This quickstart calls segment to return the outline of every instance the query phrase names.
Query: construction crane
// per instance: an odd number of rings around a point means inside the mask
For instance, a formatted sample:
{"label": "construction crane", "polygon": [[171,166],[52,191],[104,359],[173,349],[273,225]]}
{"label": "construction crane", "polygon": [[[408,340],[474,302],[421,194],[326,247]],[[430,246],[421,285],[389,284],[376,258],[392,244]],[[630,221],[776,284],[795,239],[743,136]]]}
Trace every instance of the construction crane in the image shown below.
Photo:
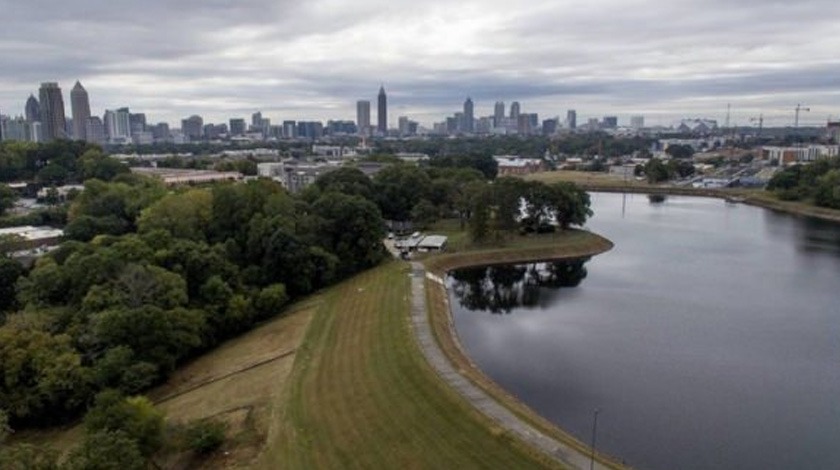
{"label": "construction crane", "polygon": [[795,123],[794,128],[798,130],[799,124],[800,112],[804,111],[805,112],[810,112],[810,108],[806,107],[802,107],[802,105],[801,104],[797,104],[795,110]]}
{"label": "construction crane", "polygon": [[762,132],[763,128],[763,114],[760,114],[758,118],[754,117],[750,118],[750,122],[758,122],[759,124],[757,136],[758,139],[762,138],[761,137]]}

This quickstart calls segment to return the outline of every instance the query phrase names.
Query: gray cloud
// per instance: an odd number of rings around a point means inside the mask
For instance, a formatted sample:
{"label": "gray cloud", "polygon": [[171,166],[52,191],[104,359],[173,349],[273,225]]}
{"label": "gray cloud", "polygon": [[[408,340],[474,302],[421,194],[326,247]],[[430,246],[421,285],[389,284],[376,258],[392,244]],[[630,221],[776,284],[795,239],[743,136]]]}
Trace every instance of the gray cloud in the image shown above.
{"label": "gray cloud", "polygon": [[353,118],[355,99],[373,99],[380,83],[389,91],[392,119],[405,114],[428,124],[458,110],[466,95],[475,99],[478,114],[491,114],[493,101],[521,101],[525,109],[545,116],[564,115],[566,108],[576,108],[582,116],[645,114],[650,122],[667,124],[683,116],[706,116],[722,119],[727,103],[732,103],[735,121],[763,113],[771,124],[788,124],[797,101],[813,109],[802,122],[820,123],[830,114],[840,115],[840,59],[835,55],[840,48],[840,5],[836,1],[714,0],[695,2],[650,0],[532,1],[522,8],[501,0],[450,2],[435,0],[420,3],[404,0],[358,2],[249,0],[114,1],[0,0],[0,113],[21,113],[26,96],[43,81],[60,81],[67,97],[74,81],[80,78],[90,93],[94,112],[125,105],[149,114],[150,119],[174,121],[196,112],[215,122],[261,109],[274,120]]}

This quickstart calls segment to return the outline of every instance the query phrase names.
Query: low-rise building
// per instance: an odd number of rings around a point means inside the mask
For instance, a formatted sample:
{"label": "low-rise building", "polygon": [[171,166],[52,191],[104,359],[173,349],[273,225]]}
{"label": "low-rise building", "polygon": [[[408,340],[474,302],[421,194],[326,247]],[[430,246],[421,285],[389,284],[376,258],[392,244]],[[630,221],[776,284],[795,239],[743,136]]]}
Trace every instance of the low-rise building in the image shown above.
{"label": "low-rise building", "polygon": [[809,163],[824,158],[828,158],[840,156],[840,146],[836,145],[807,145],[809,146],[789,147],[766,146],[761,149],[762,158],[769,160],[775,160],[781,165],[792,165],[798,163]]}
{"label": "low-rise building", "polygon": [[132,173],[149,176],[161,179],[167,185],[204,184],[231,181],[239,181],[243,179],[243,175],[238,172],[219,172],[208,170],[196,170],[161,168],[149,168],[141,167],[139,168],[131,168]]}
{"label": "low-rise building", "polygon": [[508,155],[493,156],[498,165],[498,176],[515,175],[521,175],[545,171],[545,165],[542,159],[531,159]]}

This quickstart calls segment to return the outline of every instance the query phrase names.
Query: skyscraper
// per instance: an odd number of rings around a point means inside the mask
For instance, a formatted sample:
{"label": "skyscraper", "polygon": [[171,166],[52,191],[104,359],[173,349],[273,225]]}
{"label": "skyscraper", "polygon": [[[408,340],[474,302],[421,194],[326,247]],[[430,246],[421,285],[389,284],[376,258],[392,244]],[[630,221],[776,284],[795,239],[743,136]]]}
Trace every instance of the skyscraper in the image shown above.
{"label": "skyscraper", "polygon": [[358,100],[357,103],[357,126],[359,134],[364,135],[369,135],[370,131],[370,113],[371,105],[370,101],[364,100]]}
{"label": "skyscraper", "polygon": [[26,121],[30,123],[35,122],[41,122],[41,114],[40,105],[37,98],[33,95],[31,93],[26,103],[25,110]]}
{"label": "skyscraper", "polygon": [[202,117],[197,115],[193,115],[185,119],[182,119],[182,134],[191,141],[200,141],[203,136],[203,129],[204,123]]}
{"label": "skyscraper", "polygon": [[241,118],[231,118],[229,121],[229,128],[231,136],[237,136],[245,134],[246,130],[245,120]]}
{"label": "skyscraper", "polygon": [[63,98],[60,87],[54,82],[43,82],[39,90],[39,100],[41,108],[41,114],[43,137],[44,141],[47,142],[66,137],[65,129],[66,125],[66,121]]}
{"label": "skyscraper", "polygon": [[568,110],[567,113],[566,123],[568,128],[573,130],[576,129],[576,111],[574,110]]}
{"label": "skyscraper", "polygon": [[511,104],[510,113],[510,118],[514,123],[518,123],[520,114],[521,112],[520,107],[520,103],[516,101],[515,101]]}
{"label": "skyscraper", "polygon": [[73,138],[77,140],[86,140],[87,136],[86,127],[91,116],[88,92],[84,88],[78,80],[71,91],[71,105],[73,124]]}
{"label": "skyscraper", "polygon": [[97,116],[93,116],[87,119],[85,129],[86,133],[85,138],[86,141],[98,144],[102,144],[106,143],[105,128],[102,119]]}
{"label": "skyscraper", "polygon": [[131,139],[130,112],[128,108],[120,108],[116,110],[106,110],[104,115],[103,124],[105,133],[110,143],[123,144],[128,143]]}
{"label": "skyscraper", "polygon": [[463,107],[464,121],[464,126],[463,131],[466,133],[474,133],[474,106],[473,102],[470,97],[467,97]]}
{"label": "skyscraper", "polygon": [[503,101],[499,101],[495,103],[494,114],[494,127],[501,127],[505,116],[505,105]]}
{"label": "skyscraper", "polygon": [[387,135],[388,128],[387,111],[387,98],[383,84],[380,88],[378,96],[378,131],[383,135]]}

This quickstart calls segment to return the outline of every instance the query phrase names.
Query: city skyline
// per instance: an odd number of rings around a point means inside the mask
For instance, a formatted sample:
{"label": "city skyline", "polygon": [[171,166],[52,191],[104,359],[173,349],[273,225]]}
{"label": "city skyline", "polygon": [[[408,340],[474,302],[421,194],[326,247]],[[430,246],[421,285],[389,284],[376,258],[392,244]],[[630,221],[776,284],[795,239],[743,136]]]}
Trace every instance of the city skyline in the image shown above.
{"label": "city skyline", "polygon": [[835,32],[840,3],[820,0],[781,3],[708,1],[698,5],[655,1],[535,2],[526,9],[512,10],[500,1],[450,3],[432,0],[419,9],[409,1],[295,4],[262,0],[235,2],[147,2],[123,5],[46,0],[38,3],[0,0],[5,38],[0,45],[0,113],[21,115],[24,100],[43,81],[58,81],[68,89],[78,79],[89,89],[94,111],[130,105],[161,121],[174,122],[196,113],[215,123],[261,110],[272,118],[353,119],[358,99],[372,99],[379,82],[387,84],[392,127],[398,116],[409,116],[427,126],[458,107],[468,95],[476,102],[476,116],[491,115],[494,101],[519,101],[541,116],[562,115],[566,109],[578,109],[582,115],[646,116],[648,125],[669,124],[683,116],[723,119],[727,103],[732,103],[732,122],[742,124],[762,112],[768,125],[783,125],[791,120],[797,102],[812,108],[802,118],[802,125],[817,124],[840,112],[838,88],[840,38]]}

